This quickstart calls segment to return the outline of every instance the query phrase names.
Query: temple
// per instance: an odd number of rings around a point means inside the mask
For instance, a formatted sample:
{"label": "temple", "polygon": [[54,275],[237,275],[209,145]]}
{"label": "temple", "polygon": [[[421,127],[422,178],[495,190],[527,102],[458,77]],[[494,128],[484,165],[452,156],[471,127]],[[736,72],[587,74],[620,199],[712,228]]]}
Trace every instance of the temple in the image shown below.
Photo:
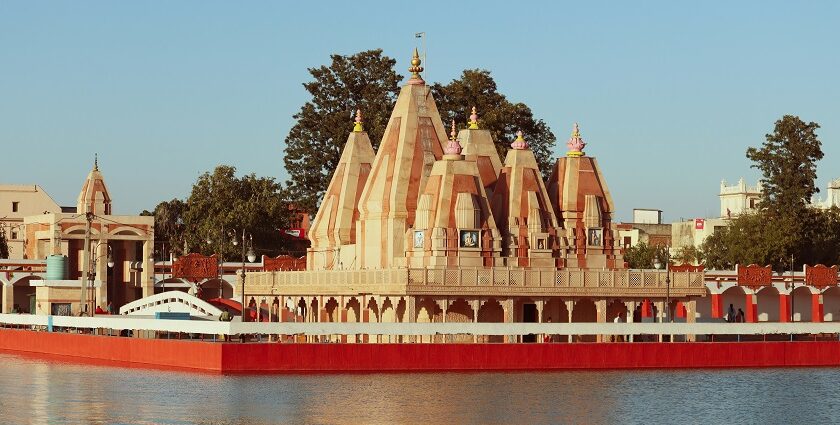
{"label": "temple", "polygon": [[[113,311],[123,305],[154,293],[153,281],[148,259],[152,257],[154,234],[154,218],[149,216],[115,215],[112,210],[112,198],[97,160],[82,184],[75,207],[60,207],[52,201],[52,206],[31,197],[20,197],[17,192],[4,193],[2,197],[10,196],[17,200],[22,213],[18,227],[24,239],[19,253],[4,265],[11,269],[0,280],[2,284],[2,312],[6,313],[14,311],[58,315],[77,315],[86,308],[81,305],[81,283],[89,287],[86,301],[90,303],[87,310],[98,307],[106,311],[109,305]],[[90,247],[85,245],[88,222],[90,226]],[[46,258],[46,273],[33,271],[44,264]]]}
{"label": "temple", "polygon": [[[662,314],[668,299],[670,313],[694,318],[695,299],[706,294],[702,273],[670,273],[671,281],[664,272],[626,269],[616,228],[612,220],[614,204],[596,158],[584,154],[585,143],[576,123],[568,143],[568,152],[557,160],[546,182],[524,133],[518,132],[514,141],[494,141],[489,131],[481,128],[480,112],[473,108],[468,122],[459,131],[457,122],[445,127],[430,89],[421,76],[422,64],[416,49],[409,69],[411,76],[401,90],[376,153],[364,129],[361,110],[356,116],[341,157],[312,225],[306,271],[249,273],[246,291],[251,303],[291,306],[303,321],[460,322],[603,322]],[[510,143],[503,163],[496,145]]]}

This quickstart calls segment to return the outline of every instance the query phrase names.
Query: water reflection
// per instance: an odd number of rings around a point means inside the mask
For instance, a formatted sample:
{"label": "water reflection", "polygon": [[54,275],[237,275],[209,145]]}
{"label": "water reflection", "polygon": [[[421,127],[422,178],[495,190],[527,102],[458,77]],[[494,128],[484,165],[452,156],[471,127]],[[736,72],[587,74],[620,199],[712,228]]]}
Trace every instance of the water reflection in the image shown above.
{"label": "water reflection", "polygon": [[0,410],[3,423],[30,424],[126,423],[155,424],[378,423],[699,423],[823,423],[840,421],[840,407],[831,401],[840,396],[840,371],[833,369],[782,369],[488,373],[225,376],[73,364],[0,354]]}

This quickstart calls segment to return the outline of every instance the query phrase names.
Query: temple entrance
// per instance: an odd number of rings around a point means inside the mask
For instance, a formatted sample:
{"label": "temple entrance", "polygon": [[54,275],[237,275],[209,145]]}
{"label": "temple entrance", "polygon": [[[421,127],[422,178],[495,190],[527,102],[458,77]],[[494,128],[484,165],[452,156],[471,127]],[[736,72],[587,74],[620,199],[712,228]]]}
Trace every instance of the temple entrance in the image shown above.
{"label": "temple entrance", "polygon": [[836,321],[840,321],[840,288],[836,287],[830,287],[823,292],[823,313],[824,315],[823,320],[827,322]]}
{"label": "temple entrance", "polygon": [[779,309],[780,305],[780,295],[778,290],[772,286],[766,286],[757,291],[756,295],[757,311],[757,318],[759,322],[780,322],[780,313]]}
{"label": "temple entrance", "polygon": [[813,295],[810,288],[805,286],[799,286],[792,291],[792,298],[791,300],[792,304],[791,309],[793,312],[793,322],[812,322],[812,309]]}
{"label": "temple entrance", "polygon": [[[479,309],[478,314],[478,322],[485,323],[500,323],[504,322],[504,309],[499,302],[494,299],[491,299],[483,303]],[[479,342],[501,343],[504,342],[504,335],[484,335],[477,338]]]}
{"label": "temple entrance", "polygon": [[[734,322],[740,311],[743,316],[746,312],[746,293],[743,287],[738,286],[734,286],[725,290],[722,294],[721,298],[722,302],[723,316],[725,319],[730,315],[734,316],[726,320]],[[745,317],[743,320],[746,321]]]}

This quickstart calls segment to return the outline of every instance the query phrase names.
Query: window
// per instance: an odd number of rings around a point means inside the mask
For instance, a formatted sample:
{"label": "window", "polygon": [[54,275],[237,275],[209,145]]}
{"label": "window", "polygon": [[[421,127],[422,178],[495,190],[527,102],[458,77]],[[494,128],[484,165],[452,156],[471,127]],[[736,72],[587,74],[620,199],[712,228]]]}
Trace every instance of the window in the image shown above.
{"label": "window", "polygon": [[17,201],[13,201],[12,204],[12,212],[18,212],[19,206],[19,202]]}
{"label": "window", "polygon": [[18,231],[16,230],[11,230],[11,235],[10,239],[13,240],[17,240],[18,238]]}

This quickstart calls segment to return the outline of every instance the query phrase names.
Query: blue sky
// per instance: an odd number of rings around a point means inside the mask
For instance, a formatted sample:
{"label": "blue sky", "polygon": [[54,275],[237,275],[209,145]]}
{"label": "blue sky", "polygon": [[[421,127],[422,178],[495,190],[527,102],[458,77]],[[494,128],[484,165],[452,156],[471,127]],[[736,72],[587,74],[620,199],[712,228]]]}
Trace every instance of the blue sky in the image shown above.
{"label": "blue sky", "polygon": [[114,200],[115,212],[133,214],[170,198],[186,196],[197,176],[219,164],[234,165],[242,172],[287,179],[283,164],[283,141],[293,123],[292,116],[308,98],[301,84],[310,79],[306,68],[328,63],[331,53],[349,54],[378,47],[397,60],[398,71],[404,76],[418,30],[428,32],[427,80],[448,82],[466,68],[488,68],[507,98],[528,104],[558,135],[557,156],[563,153],[573,122],[578,121],[590,155],[598,158],[622,221],[629,219],[632,208],[660,208],[667,220],[717,215],[719,180],[735,181],[742,176],[752,183],[759,177],[743,154],[748,146],[759,146],[777,118],[790,113],[820,123],[825,159],[818,164],[818,187],[840,176],[840,24],[840,3],[836,2],[476,2],[276,2],[151,1],[147,2],[0,1],[0,183],[40,183],[59,203],[72,206],[96,151]]}

